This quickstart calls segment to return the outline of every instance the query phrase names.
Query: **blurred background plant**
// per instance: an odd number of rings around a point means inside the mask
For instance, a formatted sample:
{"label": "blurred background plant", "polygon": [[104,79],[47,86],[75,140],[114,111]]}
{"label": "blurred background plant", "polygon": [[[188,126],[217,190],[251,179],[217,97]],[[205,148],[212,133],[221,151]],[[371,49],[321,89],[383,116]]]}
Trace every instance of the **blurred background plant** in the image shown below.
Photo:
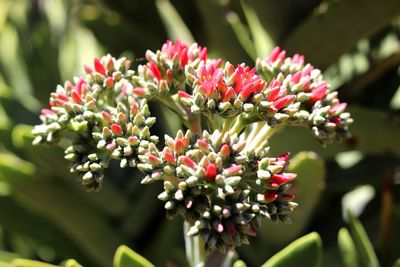
{"label": "blurred background plant", "polygon": [[[278,265],[280,252],[264,266],[267,266],[317,266],[392,266],[400,255],[400,59],[400,5],[397,0],[351,0],[331,1],[309,0],[294,1],[218,0],[175,1],[163,0],[150,1],[108,0],[0,0],[0,265],[15,258],[27,258],[54,263],[73,257],[84,266],[111,266],[118,245],[126,244],[158,266],[187,266],[180,220],[165,220],[162,204],[156,197],[162,188],[140,186],[139,174],[113,166],[109,169],[101,192],[86,193],[69,171],[60,148],[32,147],[31,125],[37,124],[40,107],[47,105],[50,92],[61,82],[83,72],[82,65],[107,52],[115,56],[126,55],[136,64],[141,63],[146,49],[156,50],[167,38],[194,41],[207,46],[211,55],[221,57],[235,64],[243,62],[253,66],[256,56],[263,57],[278,43],[290,54],[303,53],[308,61],[323,70],[325,78],[338,90],[342,100],[347,101],[355,122],[351,128],[353,136],[348,142],[323,148],[303,129],[287,129],[270,140],[273,154],[283,153],[289,148],[295,155],[289,168],[299,174],[295,187],[299,206],[292,216],[293,225],[265,223],[260,235],[250,245],[239,249],[239,256],[249,266],[258,266],[298,237],[313,231],[319,233],[303,237],[301,242],[311,242],[308,256]],[[174,133],[181,126],[172,113],[154,104],[151,108],[158,120],[153,134]],[[356,219],[348,215],[348,210],[364,224],[366,234]],[[211,257],[210,266],[217,266],[219,256]],[[350,221],[350,234],[343,227]],[[366,232],[372,242],[367,241]]]}

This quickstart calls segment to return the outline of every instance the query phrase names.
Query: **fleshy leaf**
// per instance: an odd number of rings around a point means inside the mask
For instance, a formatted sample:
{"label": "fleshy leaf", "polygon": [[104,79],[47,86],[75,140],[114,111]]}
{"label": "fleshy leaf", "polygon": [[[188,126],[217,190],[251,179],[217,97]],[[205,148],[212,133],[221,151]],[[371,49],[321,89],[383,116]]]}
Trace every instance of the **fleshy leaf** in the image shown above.
{"label": "fleshy leaf", "polygon": [[349,267],[358,267],[358,256],[355,245],[350,234],[346,228],[342,228],[339,230],[338,237],[338,244],[344,265],[344,266]]}
{"label": "fleshy leaf", "polygon": [[11,266],[16,267],[56,267],[58,266],[54,265],[37,261],[24,259],[16,259],[11,262]]}
{"label": "fleshy leaf", "polygon": [[296,240],[275,255],[262,265],[262,267],[282,267],[303,266],[314,267],[321,266],[322,258],[322,242],[318,233],[313,232]]}
{"label": "fleshy leaf", "polygon": [[371,267],[379,267],[380,265],[371,243],[364,228],[358,219],[349,212],[348,216],[350,223],[350,231],[354,240],[354,243],[360,256],[360,262],[362,266]]}
{"label": "fleshy leaf", "polygon": [[114,267],[150,267],[155,266],[143,257],[124,245],[121,245],[117,250],[114,257]]}

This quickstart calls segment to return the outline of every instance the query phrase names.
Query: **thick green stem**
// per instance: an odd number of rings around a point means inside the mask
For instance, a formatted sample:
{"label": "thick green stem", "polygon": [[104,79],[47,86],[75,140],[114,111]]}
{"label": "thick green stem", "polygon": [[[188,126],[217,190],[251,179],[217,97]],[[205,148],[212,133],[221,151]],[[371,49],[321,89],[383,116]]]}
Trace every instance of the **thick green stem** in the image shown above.
{"label": "thick green stem", "polygon": [[229,132],[230,135],[239,134],[247,124],[245,121],[244,116],[242,114],[238,116],[235,122]]}
{"label": "thick green stem", "polygon": [[279,127],[270,127],[266,122],[265,124],[257,134],[254,139],[250,141],[245,148],[245,151],[252,151],[258,148],[260,148],[264,147],[267,143],[270,137],[276,132]]}
{"label": "thick green stem", "polygon": [[201,121],[200,115],[198,115],[192,114],[192,116],[191,114],[187,120],[186,125],[190,130],[192,133],[196,133],[200,134],[202,132]]}
{"label": "thick green stem", "polygon": [[190,267],[204,267],[208,254],[205,250],[204,247],[204,243],[200,236],[188,236],[187,234],[191,226],[186,222],[184,222],[184,231],[185,247],[187,259]]}

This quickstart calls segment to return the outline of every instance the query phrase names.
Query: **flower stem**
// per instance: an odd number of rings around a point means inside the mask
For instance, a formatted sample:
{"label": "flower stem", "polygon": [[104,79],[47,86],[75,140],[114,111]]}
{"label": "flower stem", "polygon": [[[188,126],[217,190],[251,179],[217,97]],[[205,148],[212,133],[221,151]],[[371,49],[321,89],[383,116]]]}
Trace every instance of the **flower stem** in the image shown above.
{"label": "flower stem", "polygon": [[243,115],[242,114],[238,116],[235,122],[229,132],[230,135],[237,134],[239,134],[243,129],[246,125],[246,123]]}
{"label": "flower stem", "polygon": [[204,248],[204,243],[200,236],[188,236],[187,234],[190,228],[190,224],[189,223],[185,221],[183,226],[184,230],[185,247],[187,259],[190,267],[204,267],[207,257],[207,253]]}
{"label": "flower stem", "polygon": [[[255,148],[260,148],[264,147],[267,143],[269,139],[280,127],[271,127],[269,124],[265,123],[256,135],[254,139],[245,147],[245,151],[251,151],[257,149]],[[257,130],[258,126],[255,130]]]}

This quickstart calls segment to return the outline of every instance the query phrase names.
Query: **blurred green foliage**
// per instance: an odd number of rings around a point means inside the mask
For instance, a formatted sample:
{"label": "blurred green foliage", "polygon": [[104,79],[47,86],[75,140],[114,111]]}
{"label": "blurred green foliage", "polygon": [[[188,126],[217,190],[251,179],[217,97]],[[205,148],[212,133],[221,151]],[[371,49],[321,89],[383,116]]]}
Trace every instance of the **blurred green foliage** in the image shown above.
{"label": "blurred green foliage", "polygon": [[[305,0],[296,1],[216,0],[173,1],[165,0],[119,0],[0,0],[0,266],[11,266],[3,263],[19,257],[52,263],[72,258],[84,266],[112,266],[115,252],[121,244],[126,244],[158,266],[187,266],[184,251],[181,220],[165,221],[161,203],[156,198],[161,188],[140,186],[138,173],[111,165],[101,192],[86,193],[69,172],[61,148],[32,147],[31,125],[37,124],[40,107],[47,106],[49,93],[61,82],[83,72],[82,65],[105,53],[128,56],[135,64],[141,63],[146,49],[158,49],[167,38],[198,42],[208,47],[211,55],[220,57],[236,64],[243,62],[253,66],[256,56],[265,56],[274,45],[279,44],[291,54],[297,52],[304,53],[307,60],[324,71],[324,75],[350,106],[355,122],[351,129],[353,136],[348,142],[323,148],[302,129],[286,129],[271,140],[272,154],[290,151],[295,153],[291,170],[299,173],[299,178],[292,189],[297,191],[299,205],[293,217],[293,226],[265,223],[262,233],[251,245],[239,250],[239,257],[249,266],[259,266],[277,252],[299,237],[311,231],[317,232],[296,241],[270,259],[264,266],[288,266],[273,262],[292,259],[281,256],[289,253],[295,261],[314,260],[322,266],[393,266],[400,253],[400,71],[400,6],[397,0],[339,0],[335,1]],[[159,119],[154,131],[160,135],[173,132],[181,126],[171,114],[158,105],[152,104],[152,111]],[[309,242],[299,258],[292,251],[297,249],[299,242]],[[373,197],[365,196],[367,191],[358,189],[366,184],[373,192]],[[349,209],[361,220],[366,229],[352,216],[346,216]],[[342,199],[349,194],[356,208]],[[122,258],[133,253],[119,251]],[[325,256],[309,256],[318,251]],[[349,231],[344,228],[348,219],[350,223]],[[80,266],[69,260],[69,266]],[[211,257],[221,258],[218,252]]]}

